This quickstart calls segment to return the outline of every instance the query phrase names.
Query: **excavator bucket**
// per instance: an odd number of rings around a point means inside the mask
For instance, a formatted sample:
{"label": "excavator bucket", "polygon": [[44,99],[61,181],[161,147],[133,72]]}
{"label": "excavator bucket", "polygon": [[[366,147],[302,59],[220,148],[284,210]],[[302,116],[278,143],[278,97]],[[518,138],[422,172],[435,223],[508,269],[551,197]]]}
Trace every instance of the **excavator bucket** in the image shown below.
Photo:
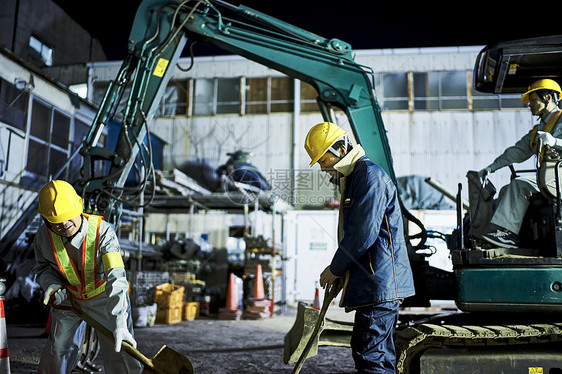
{"label": "excavator bucket", "polygon": [[143,373],[150,374],[156,373],[161,374],[190,374],[195,373],[191,362],[188,358],[174,350],[166,346],[163,346],[151,361],[154,366],[154,369],[145,368]]}
{"label": "excavator bucket", "polygon": [[[313,332],[316,323],[320,314],[319,310],[312,308],[312,306],[306,303],[300,302],[298,306],[296,319],[292,327],[286,335],[284,339],[284,364],[296,363],[303,352]],[[320,328],[306,357],[307,359],[316,355],[318,351],[318,346],[335,346],[350,347],[350,342],[353,325],[351,322],[337,321],[326,318],[324,323]]]}

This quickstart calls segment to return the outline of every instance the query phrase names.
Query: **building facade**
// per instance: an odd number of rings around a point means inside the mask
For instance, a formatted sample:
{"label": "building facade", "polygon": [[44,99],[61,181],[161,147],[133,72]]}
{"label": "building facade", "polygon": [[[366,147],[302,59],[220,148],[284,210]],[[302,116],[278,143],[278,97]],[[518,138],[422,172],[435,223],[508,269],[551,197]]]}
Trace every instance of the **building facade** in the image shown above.
{"label": "building facade", "polygon": [[[322,120],[316,104],[316,91],[307,84],[238,56],[195,57],[193,67],[187,72],[177,67],[150,129],[168,143],[163,155],[165,168],[179,168],[187,162],[199,161],[216,168],[227,160],[226,153],[241,150],[253,153],[253,162],[270,181],[274,194],[298,207],[320,207],[330,203],[336,196],[335,189],[316,167],[308,168],[309,160],[302,146],[308,129]],[[391,147],[396,175],[400,177],[419,175],[435,179],[455,193],[459,183],[465,183],[467,170],[478,170],[487,165],[508,146],[512,144],[530,129],[534,120],[517,95],[485,95],[472,88],[472,70],[480,47],[453,47],[447,48],[380,50],[356,51],[355,61],[374,70],[375,88]],[[121,62],[90,63],[89,83],[90,100],[99,103],[110,80],[115,79]],[[506,170],[492,175],[498,185],[507,183],[509,176]],[[337,123],[352,133],[344,113],[336,113]],[[178,66],[189,66],[190,60],[179,60]]]}
{"label": "building facade", "polygon": [[0,44],[25,61],[40,67],[46,67],[76,64],[83,64],[90,61],[102,61],[107,59],[99,41],[80,25],[70,17],[57,5],[53,1],[37,0],[0,0]]}

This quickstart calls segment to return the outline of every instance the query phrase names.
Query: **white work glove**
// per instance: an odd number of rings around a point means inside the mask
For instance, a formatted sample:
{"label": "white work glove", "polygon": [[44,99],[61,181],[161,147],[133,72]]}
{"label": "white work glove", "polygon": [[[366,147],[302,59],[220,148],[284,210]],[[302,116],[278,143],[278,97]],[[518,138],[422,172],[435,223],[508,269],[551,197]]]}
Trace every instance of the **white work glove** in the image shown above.
{"label": "white work glove", "polygon": [[122,343],[125,339],[128,342],[135,348],[137,347],[137,344],[132,335],[126,328],[116,328],[113,333],[115,340],[115,352],[120,352]]}
{"label": "white work glove", "polygon": [[57,284],[53,284],[49,286],[45,292],[44,299],[44,304],[47,305],[51,297],[54,295],[55,299],[52,304],[58,305],[62,303],[63,301],[67,299],[67,289],[62,286]]}
{"label": "white work glove", "polygon": [[537,131],[537,141],[541,140],[544,147],[546,145],[553,147],[556,145],[556,138],[551,135],[550,133],[541,131]]}
{"label": "white work glove", "polygon": [[478,172],[478,176],[481,181],[483,182],[486,176],[487,177],[491,172],[491,171],[489,167],[486,167]]}

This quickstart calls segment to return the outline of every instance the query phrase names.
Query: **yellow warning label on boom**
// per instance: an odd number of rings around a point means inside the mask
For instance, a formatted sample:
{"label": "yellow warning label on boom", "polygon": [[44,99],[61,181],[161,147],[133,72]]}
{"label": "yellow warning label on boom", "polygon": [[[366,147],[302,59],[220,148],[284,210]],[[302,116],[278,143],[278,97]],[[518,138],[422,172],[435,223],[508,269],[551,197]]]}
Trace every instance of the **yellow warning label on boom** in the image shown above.
{"label": "yellow warning label on boom", "polygon": [[529,374],[543,374],[543,368],[541,367],[529,367]]}
{"label": "yellow warning label on boom", "polygon": [[155,68],[152,74],[158,77],[163,77],[169,62],[170,61],[162,58],[160,58],[157,63]]}

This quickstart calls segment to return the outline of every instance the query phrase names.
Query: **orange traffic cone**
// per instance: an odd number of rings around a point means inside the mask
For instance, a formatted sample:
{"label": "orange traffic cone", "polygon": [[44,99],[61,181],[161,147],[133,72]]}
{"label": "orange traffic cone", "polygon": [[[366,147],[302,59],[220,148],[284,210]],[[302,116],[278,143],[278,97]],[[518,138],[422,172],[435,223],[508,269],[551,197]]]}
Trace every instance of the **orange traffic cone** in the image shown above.
{"label": "orange traffic cone", "polygon": [[257,300],[260,300],[265,298],[263,281],[262,270],[261,264],[257,264],[255,279],[254,290],[253,298]]}
{"label": "orange traffic cone", "polygon": [[239,309],[238,302],[238,295],[235,281],[235,277],[234,273],[230,273],[229,283],[228,286],[226,303],[224,308],[219,309],[219,319],[226,320],[239,320],[242,313]]}
{"label": "orange traffic cone", "polygon": [[321,308],[320,304],[319,289],[317,285],[315,288],[315,293],[314,300],[312,306],[313,309],[320,310]]}
{"label": "orange traffic cone", "polygon": [[231,310],[235,310],[239,309],[238,306],[238,300],[235,283],[235,275],[232,273],[230,273],[229,285],[228,286],[227,296],[225,308]]}
{"label": "orange traffic cone", "polygon": [[0,373],[6,374],[10,374],[10,369],[8,349],[7,338],[7,333],[5,320],[4,305],[4,296],[0,296]]}

